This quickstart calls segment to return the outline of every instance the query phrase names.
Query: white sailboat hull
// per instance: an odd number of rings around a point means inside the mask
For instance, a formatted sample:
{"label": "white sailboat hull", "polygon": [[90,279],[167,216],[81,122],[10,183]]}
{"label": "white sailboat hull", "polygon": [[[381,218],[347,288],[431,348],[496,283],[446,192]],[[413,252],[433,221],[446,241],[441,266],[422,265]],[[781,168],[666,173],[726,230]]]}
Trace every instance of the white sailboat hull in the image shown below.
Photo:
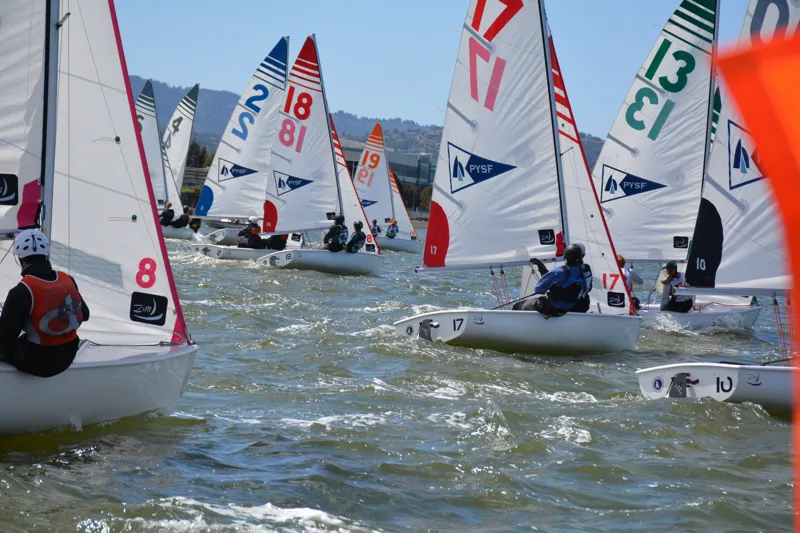
{"label": "white sailboat hull", "polygon": [[165,239],[193,240],[195,240],[195,233],[191,228],[187,226],[183,228],[175,228],[171,226],[162,226],[162,232]]}
{"label": "white sailboat hull", "polygon": [[194,252],[217,259],[224,260],[249,260],[254,261],[264,256],[269,250],[262,249],[242,248],[235,246],[228,246],[204,244],[194,244],[190,245],[190,249]]}
{"label": "white sailboat hull", "polygon": [[242,228],[225,228],[211,233],[205,236],[205,240],[213,244],[225,246],[235,246],[238,241],[238,234]]}
{"label": "white sailboat hull", "polygon": [[8,406],[0,416],[0,434],[14,434],[39,431],[65,426],[77,427],[116,420],[154,411],[168,413],[182,394],[187,383],[197,350],[192,344],[172,347],[148,346],[93,346],[88,349],[82,348],[71,367],[59,375],[44,379],[21,373],[9,365],[0,363],[0,395]]}
{"label": "white sailboat hull", "polygon": [[419,241],[414,241],[407,239],[403,239],[395,238],[391,239],[386,237],[377,237],[376,240],[381,249],[404,252],[421,253],[423,249],[423,243]]}
{"label": "white sailboat hull", "polygon": [[267,255],[262,254],[258,262],[263,265],[286,269],[313,270],[327,273],[343,275],[378,275],[383,267],[384,256],[370,253],[348,253],[344,251],[332,252],[325,250],[312,250],[304,249],[277,252]]}
{"label": "white sailboat hull", "polygon": [[788,414],[792,412],[792,377],[793,367],[779,366],[741,365],[721,363],[685,363],[666,365],[646,369],[636,370],[642,395],[649,399],[670,398],[670,390],[673,379],[687,373],[691,384],[686,387],[685,397],[693,399],[706,398],[713,398],[719,401],[737,403],[749,402],[761,405],[772,414]]}
{"label": "white sailboat hull", "polygon": [[661,311],[659,304],[646,304],[638,311],[644,320],[643,326],[647,328],[655,328],[671,324],[677,324],[681,329],[690,330],[699,330],[712,328],[719,329],[752,329],[761,311],[761,305],[733,306],[713,303],[704,307],[699,311],[691,310],[686,313],[680,313],[669,311]]}
{"label": "white sailboat hull", "polygon": [[519,311],[471,309],[467,310],[443,311],[421,314],[394,323],[397,333],[410,338],[422,338],[441,341],[456,346],[490,349],[502,352],[540,354],[601,354],[635,349],[640,333],[641,317],[622,315],[603,315],[595,313],[569,313],[561,317],[549,318],[535,311]]}

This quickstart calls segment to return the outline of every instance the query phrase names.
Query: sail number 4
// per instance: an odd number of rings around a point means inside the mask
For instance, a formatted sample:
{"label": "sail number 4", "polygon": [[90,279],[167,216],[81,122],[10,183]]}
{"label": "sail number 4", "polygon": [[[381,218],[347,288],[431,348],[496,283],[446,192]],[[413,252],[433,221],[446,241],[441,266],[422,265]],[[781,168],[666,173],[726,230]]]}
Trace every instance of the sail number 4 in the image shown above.
{"label": "sail number 4", "polygon": [[[692,54],[684,50],[678,50],[672,53],[672,57],[679,65],[675,73],[677,79],[672,80],[670,76],[660,76],[657,83],[665,90],[671,93],[679,93],[688,85],[689,75],[696,69],[696,60]],[[634,102],[630,104],[625,115],[627,124],[637,131],[645,130],[647,126],[644,121],[638,118],[637,114],[643,111],[646,102],[652,105],[659,105],[659,95],[654,89],[648,86],[643,86],[635,93]],[[655,120],[648,133],[648,138],[654,141],[658,138],[663,127],[675,106],[675,101],[667,99]],[[674,44],[668,39],[664,38],[644,76],[648,80],[652,81],[662,64],[670,48]]]}
{"label": "sail number 4", "polygon": [[287,93],[285,105],[283,111],[287,116],[282,123],[279,135],[280,142],[287,147],[294,147],[297,153],[301,153],[307,129],[306,125],[301,125],[298,131],[297,126],[299,122],[307,120],[310,116],[313,103],[313,98],[311,94],[307,92],[300,92],[295,101],[296,89],[294,85],[290,85]]}
{"label": "sail number 4", "polygon": [[[478,58],[488,64],[492,61],[492,52],[476,38],[471,36],[469,40],[469,58],[470,92],[471,96],[475,101],[480,103],[478,84]],[[490,43],[524,7],[523,0],[491,0],[505,6],[481,36]],[[493,112],[506,64],[506,59],[496,56],[490,77],[489,86],[483,105],[487,109]],[[475,32],[480,32],[488,0],[478,0],[470,25]]]}

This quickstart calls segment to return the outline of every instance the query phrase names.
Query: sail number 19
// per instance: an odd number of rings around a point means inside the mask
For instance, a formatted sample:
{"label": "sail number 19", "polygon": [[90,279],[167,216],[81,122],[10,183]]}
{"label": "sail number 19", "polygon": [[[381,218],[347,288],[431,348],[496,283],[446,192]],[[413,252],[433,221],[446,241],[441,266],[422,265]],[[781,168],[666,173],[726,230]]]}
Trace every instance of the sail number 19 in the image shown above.
{"label": "sail number 19", "polygon": [[375,175],[374,169],[380,164],[381,158],[380,154],[366,149],[357,174],[358,182],[369,187],[371,186]]}

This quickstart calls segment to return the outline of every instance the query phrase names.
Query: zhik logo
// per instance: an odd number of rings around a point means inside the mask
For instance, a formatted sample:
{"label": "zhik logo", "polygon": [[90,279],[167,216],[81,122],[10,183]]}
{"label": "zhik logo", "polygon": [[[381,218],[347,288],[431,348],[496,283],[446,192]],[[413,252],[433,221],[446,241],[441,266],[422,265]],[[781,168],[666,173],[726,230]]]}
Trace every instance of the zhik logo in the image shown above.
{"label": "zhik logo", "polygon": [[288,193],[314,182],[314,181],[295,177],[287,174],[276,171],[274,171],[274,175],[278,197]]}
{"label": "zhik logo", "polygon": [[18,177],[13,174],[4,174],[0,173],[0,205],[17,205],[18,201]]}
{"label": "zhik logo", "polygon": [[162,296],[138,292],[134,292],[131,297],[130,316],[131,321],[160,326],[162,326],[166,323],[166,319],[168,307],[168,298]]}
{"label": "zhik logo", "polygon": [[617,200],[627,197],[653,191],[665,187],[665,185],[645,179],[609,166],[603,164],[602,173],[603,186],[601,190],[601,203]]}
{"label": "zhik logo", "polygon": [[256,173],[258,171],[244,167],[227,160],[220,158],[218,162],[218,182],[239,178]]}
{"label": "zhik logo", "polygon": [[478,156],[460,148],[448,142],[448,156],[450,168],[450,182],[451,194],[501,175],[517,167],[494,161]]}

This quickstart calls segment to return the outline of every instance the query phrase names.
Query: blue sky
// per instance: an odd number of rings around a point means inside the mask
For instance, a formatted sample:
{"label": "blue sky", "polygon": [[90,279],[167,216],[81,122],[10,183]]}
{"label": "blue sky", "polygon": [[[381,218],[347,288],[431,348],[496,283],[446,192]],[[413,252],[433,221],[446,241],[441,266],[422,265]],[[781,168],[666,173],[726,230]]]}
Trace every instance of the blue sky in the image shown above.
{"label": "blue sky", "polygon": [[[201,87],[230,90],[238,94],[243,90],[255,68],[282,34],[291,36],[290,58],[295,56],[308,33],[317,33],[327,94],[332,111],[340,109],[364,116],[388,118],[399,117],[441,126],[468,0],[227,0],[116,0],[117,10],[130,73],[186,87],[199,82]],[[565,80],[580,129],[604,137],[618,111],[633,78],[672,11],[679,4],[679,0],[547,0],[547,10]],[[748,0],[722,0],[720,43],[735,43],[741,28]]]}

